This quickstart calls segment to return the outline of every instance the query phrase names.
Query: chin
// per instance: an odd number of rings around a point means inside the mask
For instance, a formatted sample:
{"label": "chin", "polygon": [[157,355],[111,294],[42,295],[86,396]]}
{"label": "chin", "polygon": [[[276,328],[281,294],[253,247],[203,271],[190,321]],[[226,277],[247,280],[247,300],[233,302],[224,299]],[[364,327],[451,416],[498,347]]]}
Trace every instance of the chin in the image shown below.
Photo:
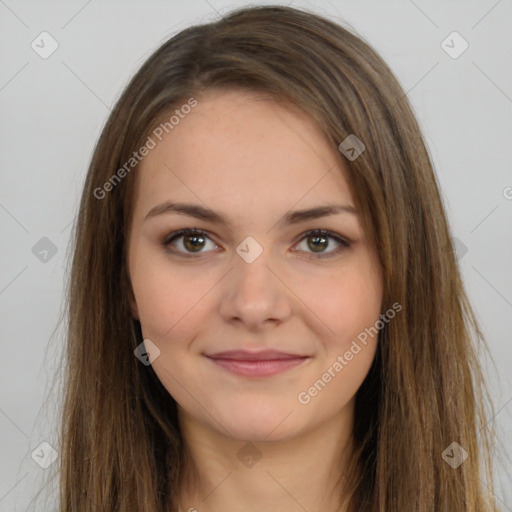
{"label": "chin", "polygon": [[252,408],[247,403],[240,407],[230,407],[225,413],[223,421],[221,423],[233,438],[239,441],[262,442],[279,441],[291,438],[299,432],[296,424],[297,420],[293,407],[277,406],[273,408],[268,406],[262,408],[261,404],[255,404]]}
{"label": "chin", "polygon": [[254,422],[246,424],[240,424],[240,422],[235,422],[227,427],[234,440],[242,442],[250,442],[254,443],[273,442],[284,441],[295,436],[287,429],[275,429],[279,423],[267,422],[260,422],[256,425]]}

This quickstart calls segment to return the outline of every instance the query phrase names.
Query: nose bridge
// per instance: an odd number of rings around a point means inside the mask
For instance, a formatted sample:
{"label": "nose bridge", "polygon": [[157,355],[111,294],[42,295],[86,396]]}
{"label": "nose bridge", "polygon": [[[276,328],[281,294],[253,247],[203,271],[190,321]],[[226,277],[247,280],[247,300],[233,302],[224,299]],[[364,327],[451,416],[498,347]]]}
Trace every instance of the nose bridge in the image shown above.
{"label": "nose bridge", "polygon": [[271,260],[271,251],[267,248],[263,250],[259,254],[255,254],[255,248],[249,248],[248,252],[241,244],[237,250],[237,255],[233,258],[235,267],[233,273],[239,289],[257,290],[269,292],[272,285],[271,281],[273,276],[270,270],[273,264]]}
{"label": "nose bridge", "polygon": [[228,277],[228,290],[222,301],[222,312],[227,320],[236,318],[253,327],[270,319],[275,319],[283,320],[289,313],[290,308],[288,295],[286,291],[286,287],[281,280],[276,277],[276,262],[272,260],[274,252],[264,246],[251,237],[247,237],[237,247],[233,259],[233,268]]}
{"label": "nose bridge", "polygon": [[272,258],[272,251],[269,247],[265,247],[249,235],[236,247],[236,256],[234,256],[234,265],[233,278],[235,281],[235,290],[245,295],[268,295],[272,294],[276,284],[273,281],[275,278],[269,268],[273,267]]}

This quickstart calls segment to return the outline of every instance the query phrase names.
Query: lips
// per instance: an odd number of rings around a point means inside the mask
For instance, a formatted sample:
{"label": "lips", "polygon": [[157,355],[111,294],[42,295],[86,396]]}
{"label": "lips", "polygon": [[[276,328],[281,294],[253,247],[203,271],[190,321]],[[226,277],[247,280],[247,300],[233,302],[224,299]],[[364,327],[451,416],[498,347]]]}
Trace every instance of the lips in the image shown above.
{"label": "lips", "polygon": [[232,350],[205,355],[217,365],[226,370],[237,375],[251,377],[262,377],[271,376],[291,369],[299,365],[309,358],[309,356],[283,352],[274,350],[253,351],[237,350]]}
{"label": "lips", "polygon": [[288,359],[292,359],[300,357],[309,357],[302,355],[289,353],[273,350],[265,350],[254,352],[255,351],[237,350],[232,350],[210,354],[206,356],[215,359],[222,359],[239,360],[250,361],[267,360]]}

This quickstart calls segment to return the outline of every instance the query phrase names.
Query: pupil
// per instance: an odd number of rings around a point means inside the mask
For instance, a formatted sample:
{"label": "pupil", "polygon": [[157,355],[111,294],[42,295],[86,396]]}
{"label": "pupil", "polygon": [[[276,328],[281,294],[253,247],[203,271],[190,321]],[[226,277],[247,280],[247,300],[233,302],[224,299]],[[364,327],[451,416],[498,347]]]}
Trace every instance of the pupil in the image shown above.
{"label": "pupil", "polygon": [[[322,242],[321,242],[322,240],[325,245],[326,237],[322,235],[323,236],[319,236],[311,237],[312,241],[313,239],[313,245],[310,247],[314,250],[319,249],[319,243],[321,246]],[[324,247],[320,247],[320,249],[326,248]],[[316,251],[319,252],[321,251]]]}
{"label": "pupil", "polygon": [[[184,240],[188,250],[189,249],[192,248],[192,250],[195,248],[201,248],[201,243],[205,242],[204,241],[203,237],[200,235],[187,235]],[[188,245],[190,242],[191,246],[189,247]],[[199,243],[198,240],[202,240]],[[194,240],[196,241],[191,241]]]}

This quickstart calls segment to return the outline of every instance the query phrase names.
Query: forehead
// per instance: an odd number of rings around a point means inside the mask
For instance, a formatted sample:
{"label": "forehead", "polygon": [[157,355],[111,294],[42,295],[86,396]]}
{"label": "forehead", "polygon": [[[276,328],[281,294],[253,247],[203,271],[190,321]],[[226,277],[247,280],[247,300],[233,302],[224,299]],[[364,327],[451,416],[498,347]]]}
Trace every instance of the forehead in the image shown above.
{"label": "forehead", "polygon": [[161,140],[155,139],[156,145],[142,161],[138,170],[137,208],[146,210],[160,201],[192,199],[229,212],[229,204],[244,205],[246,209],[267,209],[275,204],[280,210],[294,206],[305,207],[327,201],[353,204],[343,160],[309,116],[298,108],[288,106],[258,94],[238,91],[214,91],[197,98],[197,105],[174,126]]}

